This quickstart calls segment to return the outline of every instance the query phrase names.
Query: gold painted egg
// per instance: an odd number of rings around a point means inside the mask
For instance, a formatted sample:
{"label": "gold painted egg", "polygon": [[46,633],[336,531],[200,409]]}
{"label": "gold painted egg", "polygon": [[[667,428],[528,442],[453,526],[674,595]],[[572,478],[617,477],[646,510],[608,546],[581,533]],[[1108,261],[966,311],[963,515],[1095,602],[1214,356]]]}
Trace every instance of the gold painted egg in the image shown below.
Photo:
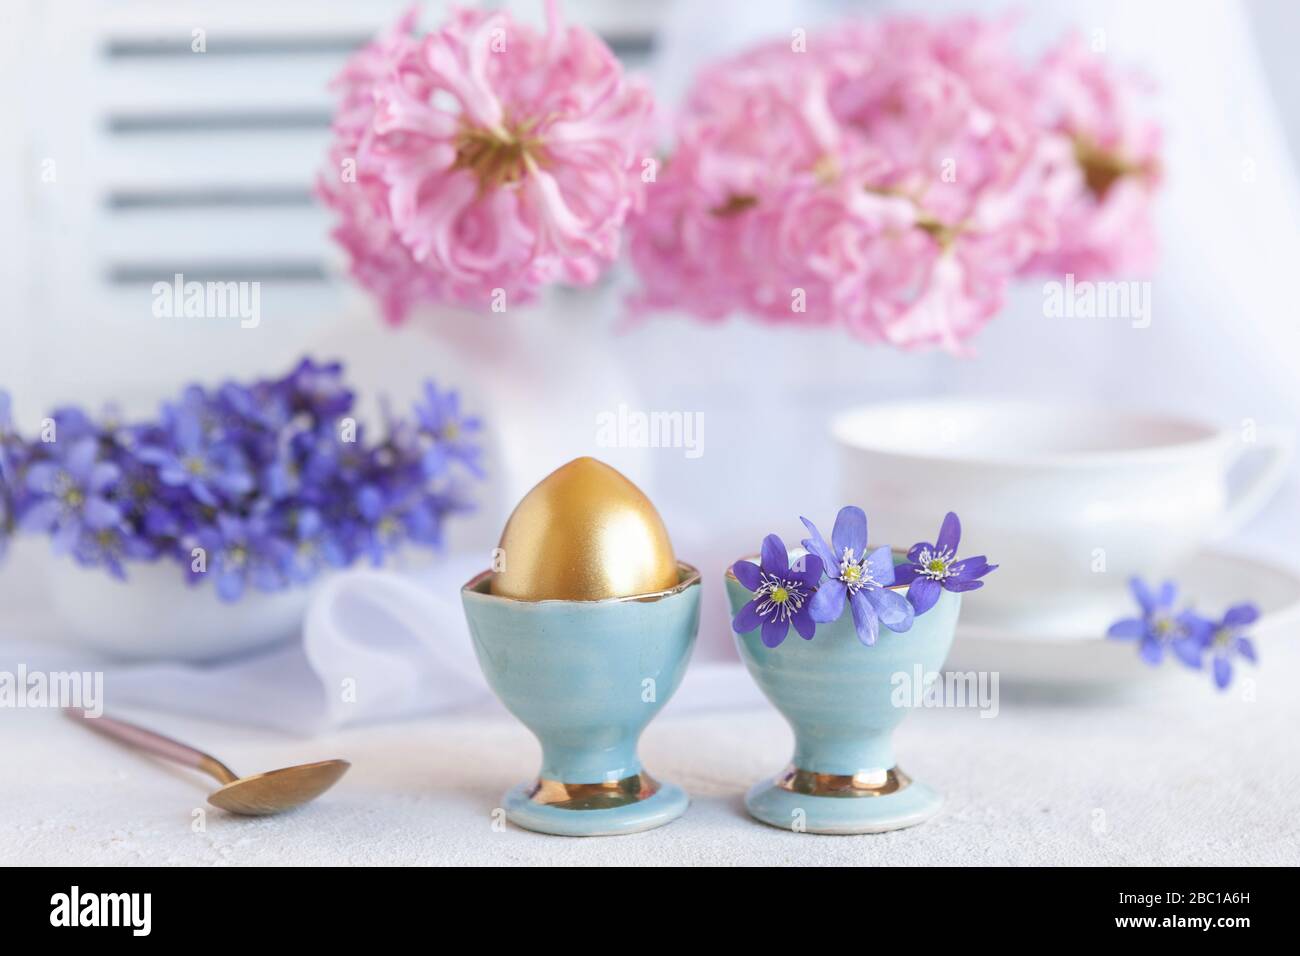
{"label": "gold painted egg", "polygon": [[527,601],[558,600],[589,601],[651,593],[676,587],[680,575],[672,546],[661,516],[644,493],[617,470],[595,459],[583,456],[568,463],[547,476],[520,501],[508,520],[500,540],[502,569],[492,575],[491,594]]}

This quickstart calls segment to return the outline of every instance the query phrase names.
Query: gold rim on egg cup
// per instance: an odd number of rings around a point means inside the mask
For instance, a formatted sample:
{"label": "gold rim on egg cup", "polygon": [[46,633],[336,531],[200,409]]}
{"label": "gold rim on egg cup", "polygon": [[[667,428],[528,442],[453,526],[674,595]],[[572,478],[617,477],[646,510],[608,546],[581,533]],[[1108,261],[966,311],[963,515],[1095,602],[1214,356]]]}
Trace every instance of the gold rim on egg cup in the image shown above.
{"label": "gold rim on egg cup", "polygon": [[529,606],[563,604],[590,605],[626,602],[654,602],[678,594],[692,586],[700,583],[700,572],[691,564],[678,560],[679,583],[671,588],[639,594],[609,597],[591,600],[581,600],[558,598],[531,600],[495,594],[487,589],[495,572],[490,569],[478,573],[461,587],[462,594],[471,594],[497,601]]}

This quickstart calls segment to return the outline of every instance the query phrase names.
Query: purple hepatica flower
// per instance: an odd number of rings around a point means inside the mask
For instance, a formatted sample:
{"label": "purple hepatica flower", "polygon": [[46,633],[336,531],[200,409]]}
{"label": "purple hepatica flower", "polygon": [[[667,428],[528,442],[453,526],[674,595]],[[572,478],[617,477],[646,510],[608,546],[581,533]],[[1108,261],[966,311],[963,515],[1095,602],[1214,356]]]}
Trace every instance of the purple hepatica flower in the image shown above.
{"label": "purple hepatica flower", "polygon": [[197,536],[198,544],[206,553],[206,573],[214,576],[217,596],[228,602],[238,601],[249,584],[264,592],[277,591],[285,586],[292,549],[288,543],[270,534],[262,517],[256,516],[245,519],[226,514],[218,514],[215,525],[200,530]]}
{"label": "purple hepatica flower", "polygon": [[320,420],[329,420],[348,412],[353,404],[354,396],[344,383],[342,365],[338,362],[319,364],[305,357],[284,380],[283,389],[288,405],[292,412],[308,412]]}
{"label": "purple hepatica flower", "polygon": [[828,546],[821,534],[808,518],[800,518],[812,536],[803,541],[804,546],[824,564],[828,579],[819,589],[812,602],[811,611],[814,622],[825,623],[838,620],[848,599],[859,640],[868,646],[875,643],[881,623],[894,632],[908,631],[913,623],[913,610],[903,596],[888,589],[896,580],[890,549],[884,546],[867,553],[868,529],[866,514],[859,508],[847,505],[838,512],[832,534],[832,546]]}
{"label": "purple hepatica flower", "polygon": [[289,427],[292,415],[285,397],[271,382],[258,382],[248,386],[235,382],[226,382],[218,389],[214,405],[220,410],[219,417],[227,428],[241,430],[250,437],[263,435],[273,439]]}
{"label": "purple hepatica flower", "polygon": [[[366,447],[364,426],[358,424],[351,440],[345,441],[337,429],[329,426],[323,426],[315,431],[298,436],[292,454],[304,460],[301,468],[303,480],[318,487],[336,479],[351,485],[357,483],[370,467],[372,458],[382,453]],[[399,464],[390,455],[378,463],[386,471]]]}
{"label": "purple hepatica flower", "polygon": [[0,482],[13,479],[8,473],[11,468],[9,461],[9,447],[18,445],[20,441],[12,425],[11,399],[7,392],[0,390]]}
{"label": "purple hepatica flower", "polygon": [[120,469],[112,463],[98,460],[98,442],[89,436],[73,442],[61,459],[37,461],[27,468],[26,485],[32,496],[19,522],[24,530],[52,533],[55,552],[61,554],[73,551],[85,531],[94,532],[117,527],[122,520],[121,510],[105,496],[119,478]]}
{"label": "purple hepatica flower", "polygon": [[357,489],[353,505],[362,522],[353,525],[352,551],[357,554],[368,556],[374,565],[382,564],[386,556],[397,551],[408,542],[432,548],[440,548],[443,543],[442,518],[444,514],[464,509],[453,496],[444,498],[428,492],[418,485],[392,483],[384,486],[369,483]]}
{"label": "purple hepatica flower", "polygon": [[796,558],[795,567],[791,567],[785,545],[777,535],[771,533],[763,540],[759,566],[746,559],[736,562],[732,569],[738,581],[756,595],[733,618],[733,630],[741,635],[761,627],[761,640],[766,647],[775,648],[784,641],[792,624],[799,636],[808,641],[815,635],[815,623],[808,609],[823,572],[822,560],[813,553]]}
{"label": "purple hepatica flower", "polygon": [[955,513],[949,512],[945,517],[935,544],[923,542],[915,544],[908,553],[908,561],[895,569],[896,583],[909,585],[907,597],[917,615],[924,614],[935,605],[942,589],[958,593],[978,589],[985,583],[978,579],[998,567],[989,564],[983,555],[957,560],[956,555],[961,535],[960,521]]}
{"label": "purple hepatica flower", "polygon": [[1239,656],[1254,664],[1259,661],[1252,640],[1241,633],[1260,618],[1258,609],[1254,604],[1244,603],[1229,608],[1220,622],[1210,622],[1204,633],[1204,639],[1213,659],[1212,665],[1214,682],[1220,690],[1225,689],[1232,679],[1232,657]]}
{"label": "purple hepatica flower", "polygon": [[148,561],[158,557],[158,548],[146,539],[135,535],[127,523],[116,526],[95,530],[84,529],[73,549],[73,555],[80,564],[87,566],[103,566],[115,577],[126,580],[125,561]]}
{"label": "purple hepatica flower", "polygon": [[291,521],[293,535],[292,552],[287,563],[288,574],[295,582],[304,583],[312,580],[318,572],[328,567],[341,568],[348,564],[348,556],[331,528],[327,526],[319,511],[312,508],[302,508],[293,515]]}
{"label": "purple hepatica flower", "polygon": [[157,467],[160,480],[168,486],[186,488],[202,504],[215,508],[223,497],[237,498],[252,491],[254,483],[242,454],[236,446],[222,442],[209,442],[209,437],[199,414],[192,408],[182,407],[175,410],[170,436],[173,447],[142,447],[137,452],[137,458]]}
{"label": "purple hepatica flower", "polygon": [[99,438],[100,430],[90,415],[80,408],[64,407],[55,410],[50,417],[54,423],[53,439],[67,446],[86,438]]}
{"label": "purple hepatica flower", "polygon": [[432,441],[425,453],[422,462],[426,476],[433,477],[442,474],[453,459],[461,462],[478,478],[484,474],[479,461],[481,449],[472,439],[481,428],[481,421],[475,417],[462,415],[459,408],[459,397],[455,391],[439,392],[432,382],[425,382],[424,402],[415,404],[414,411],[421,433]]}
{"label": "purple hepatica flower", "polygon": [[3,560],[8,548],[8,543],[12,533],[12,513],[8,498],[8,491],[4,484],[4,477],[0,474],[0,560]]}
{"label": "purple hepatica flower", "polygon": [[8,445],[18,445],[18,440],[12,429],[11,402],[7,392],[0,390],[0,559],[4,558],[13,529],[14,509],[13,503],[14,491],[12,484],[16,479],[16,465],[11,459]]}
{"label": "purple hepatica flower", "polygon": [[1139,578],[1135,577],[1129,582],[1132,592],[1142,611],[1142,617],[1118,620],[1107,631],[1107,637],[1125,640],[1138,640],[1141,659],[1154,666],[1160,663],[1166,648],[1171,649],[1180,660],[1191,668],[1199,669],[1202,665],[1202,655],[1212,624],[1188,609],[1175,613],[1174,606],[1179,592],[1173,581],[1166,581],[1154,592]]}

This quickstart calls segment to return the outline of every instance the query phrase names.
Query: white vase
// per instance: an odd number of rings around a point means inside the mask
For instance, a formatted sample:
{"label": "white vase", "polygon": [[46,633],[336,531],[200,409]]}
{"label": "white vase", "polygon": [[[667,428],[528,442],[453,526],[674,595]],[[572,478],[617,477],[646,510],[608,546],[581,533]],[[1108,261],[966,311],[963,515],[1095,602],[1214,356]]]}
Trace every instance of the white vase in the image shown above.
{"label": "white vase", "polygon": [[312,587],[308,585],[268,594],[250,588],[237,603],[222,602],[217,596],[211,581],[188,585],[182,566],[167,560],[127,565],[127,581],[117,579],[101,568],[86,568],[67,557],[55,556],[47,546],[38,551],[51,608],[70,641],[121,660],[203,662],[232,657],[298,638]]}

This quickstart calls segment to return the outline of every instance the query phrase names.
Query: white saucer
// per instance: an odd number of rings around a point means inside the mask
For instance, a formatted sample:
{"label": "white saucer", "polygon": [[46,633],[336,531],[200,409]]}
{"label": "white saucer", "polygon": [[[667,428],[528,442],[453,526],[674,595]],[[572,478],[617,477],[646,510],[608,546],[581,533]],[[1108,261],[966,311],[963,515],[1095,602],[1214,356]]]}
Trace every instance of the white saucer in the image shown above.
{"label": "white saucer", "polygon": [[[959,623],[956,639],[944,669],[962,671],[970,670],[997,671],[1003,681],[1076,685],[1114,684],[1146,679],[1175,667],[1151,667],[1140,660],[1133,642],[1111,640],[1096,632],[1043,635],[1036,631]],[[1169,576],[1180,583],[1183,597],[1193,600],[1199,611],[1217,615],[1232,604],[1248,601],[1259,606],[1262,615],[1250,634],[1263,644],[1300,624],[1300,576],[1290,569],[1253,558],[1206,550]]]}

